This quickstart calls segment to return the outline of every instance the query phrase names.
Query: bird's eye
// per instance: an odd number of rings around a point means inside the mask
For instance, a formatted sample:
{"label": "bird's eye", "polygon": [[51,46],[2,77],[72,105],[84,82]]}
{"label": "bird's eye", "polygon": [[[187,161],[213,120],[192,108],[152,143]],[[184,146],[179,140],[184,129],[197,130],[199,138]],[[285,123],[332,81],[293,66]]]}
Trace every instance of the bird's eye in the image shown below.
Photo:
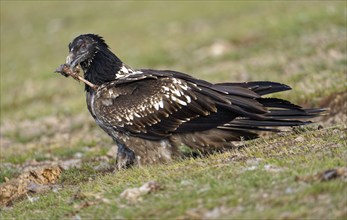
{"label": "bird's eye", "polygon": [[82,43],[80,47],[81,49],[85,49],[86,47],[86,43]]}

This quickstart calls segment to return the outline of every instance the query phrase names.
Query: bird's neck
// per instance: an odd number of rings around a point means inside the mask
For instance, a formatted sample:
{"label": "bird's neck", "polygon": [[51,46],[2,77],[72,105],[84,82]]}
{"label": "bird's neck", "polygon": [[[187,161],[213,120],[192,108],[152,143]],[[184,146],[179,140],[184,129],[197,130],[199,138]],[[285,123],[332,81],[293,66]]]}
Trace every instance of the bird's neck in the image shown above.
{"label": "bird's neck", "polygon": [[[94,84],[99,86],[107,82],[114,81],[117,77],[117,73],[121,70],[124,65],[122,61],[114,54],[108,49],[104,49],[99,51],[90,59],[86,61],[81,63],[81,66],[84,72],[84,78]],[[85,89],[88,92],[94,90],[87,85],[86,84]]]}

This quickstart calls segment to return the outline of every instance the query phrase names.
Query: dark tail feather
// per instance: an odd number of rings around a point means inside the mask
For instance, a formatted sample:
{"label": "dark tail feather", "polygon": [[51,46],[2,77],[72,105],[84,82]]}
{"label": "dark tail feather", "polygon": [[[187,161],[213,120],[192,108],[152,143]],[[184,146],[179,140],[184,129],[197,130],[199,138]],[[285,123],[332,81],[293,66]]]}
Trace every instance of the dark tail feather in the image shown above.
{"label": "dark tail feather", "polygon": [[265,131],[276,132],[281,131],[274,127],[288,127],[304,125],[312,123],[309,119],[316,117],[320,115],[326,110],[322,109],[304,109],[297,105],[293,104],[288,101],[280,99],[274,98],[258,98],[257,100],[267,108],[268,112],[264,114],[264,119],[260,120],[257,118],[251,118],[247,117],[241,118],[237,118],[229,123],[219,127],[220,129],[252,131]]}
{"label": "dark tail feather", "polygon": [[249,89],[254,92],[261,96],[264,95],[272,93],[280,92],[282,91],[291,90],[291,87],[287,86],[287,85],[275,82],[261,81],[257,81],[253,82],[235,83],[219,83],[215,85],[233,88],[233,86],[238,86],[240,87]]}
{"label": "dark tail feather", "polygon": [[275,120],[283,120],[304,119],[308,119],[313,118],[318,116],[323,112],[326,110],[322,109],[304,109],[300,106],[294,104],[288,101],[280,99],[274,98],[259,98],[258,101],[262,104],[268,109],[268,113],[265,113],[266,119],[266,120],[270,119]]}
{"label": "dark tail feather", "polygon": [[[232,127],[236,127],[248,129],[256,128],[259,130],[269,130],[269,129],[265,127],[278,127],[285,126],[283,127],[294,126],[298,126],[307,124],[311,123],[310,121],[290,120],[278,120],[270,119],[261,121],[257,120],[247,119],[236,119],[230,123],[227,124],[231,126]],[[266,128],[261,128],[264,127]]]}

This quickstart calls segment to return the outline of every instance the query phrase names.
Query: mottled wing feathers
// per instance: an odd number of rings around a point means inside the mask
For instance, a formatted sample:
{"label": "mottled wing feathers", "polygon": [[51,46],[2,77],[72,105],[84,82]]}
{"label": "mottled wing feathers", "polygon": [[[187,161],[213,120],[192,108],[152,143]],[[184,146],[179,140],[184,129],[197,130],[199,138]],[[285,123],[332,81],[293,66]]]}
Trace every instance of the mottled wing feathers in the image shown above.
{"label": "mottled wing feathers", "polygon": [[132,135],[149,139],[159,139],[177,133],[195,132],[208,130],[229,122],[239,116],[247,117],[255,119],[264,119],[263,114],[267,112],[263,105],[255,99],[261,96],[250,90],[239,86],[235,86],[231,89],[226,90],[223,86],[217,86],[202,80],[195,79],[185,74],[171,71],[154,71],[144,70],[139,74],[135,74],[104,85],[98,89],[93,106],[93,108],[99,120],[108,125],[113,126],[119,130],[130,133]]}
{"label": "mottled wing feathers", "polygon": [[156,140],[176,134],[181,134],[205,131],[212,129],[222,130],[235,136],[244,135],[249,138],[257,137],[251,130],[277,131],[273,126],[292,126],[306,124],[299,120],[318,116],[322,110],[305,110],[298,106],[284,100],[272,98],[262,98],[261,95],[287,90],[291,88],[283,84],[270,82],[230,83],[214,84],[201,80],[196,79],[182,73],[170,71],[140,70],[131,75],[102,85],[96,92],[92,107],[98,120],[108,126],[131,135],[148,139]]}
{"label": "mottled wing feathers", "polygon": [[207,116],[217,111],[216,105],[214,99],[218,99],[219,102],[228,102],[218,97],[218,94],[211,95],[212,99],[203,93],[199,93],[200,89],[192,83],[171,77],[159,77],[146,79],[136,80],[125,83],[115,82],[107,84],[98,89],[93,106],[95,112],[98,116],[100,120],[109,125],[117,127],[117,129],[123,130],[137,136],[144,136],[150,139],[157,139],[170,135],[174,132],[182,131],[179,127],[183,124],[201,116]]}

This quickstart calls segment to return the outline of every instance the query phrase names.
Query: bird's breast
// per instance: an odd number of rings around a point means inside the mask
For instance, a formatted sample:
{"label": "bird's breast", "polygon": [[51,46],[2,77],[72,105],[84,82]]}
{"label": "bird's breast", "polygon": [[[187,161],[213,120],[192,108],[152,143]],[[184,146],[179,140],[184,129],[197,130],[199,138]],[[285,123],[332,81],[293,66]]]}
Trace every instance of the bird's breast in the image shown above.
{"label": "bird's breast", "polygon": [[98,117],[98,116],[95,111],[95,104],[94,106],[95,98],[95,92],[93,91],[89,91],[91,92],[87,92],[86,95],[87,106],[90,113],[98,125],[103,128],[105,126],[102,122]]}

